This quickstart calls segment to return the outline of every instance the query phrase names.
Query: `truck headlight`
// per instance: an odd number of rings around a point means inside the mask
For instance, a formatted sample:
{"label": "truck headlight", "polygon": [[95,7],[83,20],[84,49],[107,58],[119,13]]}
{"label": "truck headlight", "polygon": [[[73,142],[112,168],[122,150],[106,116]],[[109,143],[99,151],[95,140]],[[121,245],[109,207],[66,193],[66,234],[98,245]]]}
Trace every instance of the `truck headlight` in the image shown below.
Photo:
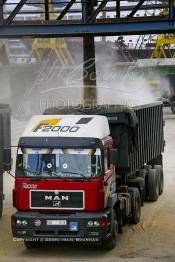
{"label": "truck headlight", "polygon": [[19,218],[16,222],[17,226],[18,225],[26,226],[27,225],[27,221],[25,220],[19,220]]}
{"label": "truck headlight", "polygon": [[24,226],[27,225],[27,221],[25,220],[23,220],[22,222],[22,226],[23,224]]}
{"label": "truck headlight", "polygon": [[16,223],[17,225],[21,225],[21,220],[17,220]]}
{"label": "truck headlight", "polygon": [[87,224],[88,227],[99,227],[100,226],[100,222],[98,221],[88,221]]}
{"label": "truck headlight", "polygon": [[93,225],[93,221],[88,221],[87,225],[90,227],[94,226]]}
{"label": "truck headlight", "polygon": [[94,226],[95,226],[99,227],[100,225],[99,221],[94,221]]}

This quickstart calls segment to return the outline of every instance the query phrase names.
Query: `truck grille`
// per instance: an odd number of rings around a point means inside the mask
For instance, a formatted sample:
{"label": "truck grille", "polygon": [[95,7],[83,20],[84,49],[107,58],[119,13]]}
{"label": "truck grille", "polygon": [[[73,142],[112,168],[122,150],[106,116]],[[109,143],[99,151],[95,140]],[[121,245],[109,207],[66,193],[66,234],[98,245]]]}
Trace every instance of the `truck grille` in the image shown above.
{"label": "truck grille", "polygon": [[40,209],[38,208],[47,209],[66,209],[71,210],[71,209],[75,210],[79,210],[84,209],[84,191],[73,191],[69,190],[65,191],[59,190],[31,190],[30,193],[30,208],[35,209]]}

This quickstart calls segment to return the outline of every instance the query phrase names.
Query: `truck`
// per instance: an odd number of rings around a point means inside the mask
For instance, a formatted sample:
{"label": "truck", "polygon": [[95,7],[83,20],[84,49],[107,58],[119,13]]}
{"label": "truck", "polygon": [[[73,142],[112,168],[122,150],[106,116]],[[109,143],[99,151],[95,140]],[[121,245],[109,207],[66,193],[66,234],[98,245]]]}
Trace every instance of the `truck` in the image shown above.
{"label": "truck", "polygon": [[3,189],[3,175],[5,171],[10,171],[11,169],[11,110],[9,105],[7,104],[0,104],[0,218],[2,217],[3,207],[4,194]]}
{"label": "truck", "polygon": [[167,76],[170,83],[170,91],[169,100],[172,113],[175,114],[175,87],[174,83],[175,79],[175,75],[173,74],[174,75],[169,75]]}
{"label": "truck", "polygon": [[[168,79],[169,83],[169,88],[168,93],[165,92],[162,98],[162,99],[164,106],[170,106],[172,113],[175,114],[175,84],[174,86],[175,80],[175,75],[173,74],[168,74],[166,75],[166,79]],[[162,89],[164,90],[166,86],[166,85],[163,80],[162,82],[163,84]]]}
{"label": "truck", "polygon": [[164,150],[163,113],[162,103],[157,102],[152,104],[132,107],[117,105],[101,105],[54,108],[47,109],[43,115],[37,115],[32,117],[19,140],[16,160],[15,183],[13,191],[13,205],[17,210],[11,217],[11,224],[13,237],[23,239],[26,248],[36,248],[43,241],[97,241],[103,249],[109,250],[115,247],[118,237],[118,233],[122,233],[122,227],[128,223],[133,224],[139,223],[141,211],[144,201],[156,201],[163,192],[164,183],[162,154]]}

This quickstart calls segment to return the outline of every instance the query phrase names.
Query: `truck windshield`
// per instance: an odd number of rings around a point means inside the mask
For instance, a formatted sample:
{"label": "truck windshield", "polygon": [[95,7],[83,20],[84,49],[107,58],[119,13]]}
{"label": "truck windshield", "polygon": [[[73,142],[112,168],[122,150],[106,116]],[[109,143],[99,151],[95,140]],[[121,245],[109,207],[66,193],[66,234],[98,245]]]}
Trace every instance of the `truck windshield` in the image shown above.
{"label": "truck windshield", "polygon": [[101,159],[101,149],[40,149],[18,148],[18,151],[16,165],[16,176],[21,177],[48,177],[71,178],[91,178],[100,176],[102,170]]}

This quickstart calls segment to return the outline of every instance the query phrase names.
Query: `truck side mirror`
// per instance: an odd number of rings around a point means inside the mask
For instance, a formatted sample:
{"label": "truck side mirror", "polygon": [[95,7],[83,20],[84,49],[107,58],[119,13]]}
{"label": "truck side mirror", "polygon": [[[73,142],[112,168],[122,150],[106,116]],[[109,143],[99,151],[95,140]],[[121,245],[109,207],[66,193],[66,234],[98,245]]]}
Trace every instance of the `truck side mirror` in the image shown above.
{"label": "truck side mirror", "polygon": [[116,165],[118,164],[118,150],[116,149],[110,149],[109,153],[110,151],[110,160],[111,164]]}

